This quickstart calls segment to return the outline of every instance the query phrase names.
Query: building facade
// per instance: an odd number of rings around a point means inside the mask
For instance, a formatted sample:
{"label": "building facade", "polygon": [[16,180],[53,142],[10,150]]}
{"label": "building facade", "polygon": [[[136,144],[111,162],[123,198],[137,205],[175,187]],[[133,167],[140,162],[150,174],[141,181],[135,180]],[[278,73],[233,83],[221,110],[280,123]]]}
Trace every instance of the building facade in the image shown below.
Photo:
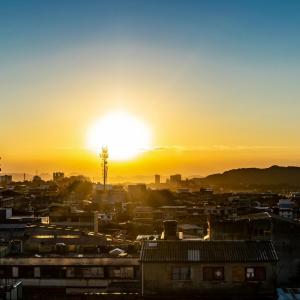
{"label": "building facade", "polygon": [[0,185],[7,185],[11,183],[12,181],[12,176],[10,175],[0,175]]}
{"label": "building facade", "polygon": [[142,247],[140,259],[141,263],[141,275],[142,295],[147,296],[164,295],[168,296],[173,295],[185,297],[189,295],[194,296],[228,299],[237,298],[273,298],[275,294],[275,286],[276,276],[275,269],[278,258],[271,242],[259,241],[208,241],[166,240],[164,241],[144,241]]}
{"label": "building facade", "polygon": [[79,295],[102,293],[129,292],[139,291],[139,263],[138,258],[121,258],[99,257],[75,257],[62,256],[58,257],[10,257],[0,258],[0,278],[22,282],[24,295],[24,299],[53,299],[63,297]]}
{"label": "building facade", "polygon": [[277,266],[277,279],[279,284],[284,285],[294,284],[295,280],[299,282],[300,258],[300,222],[265,212],[241,216],[230,220],[212,217],[209,219],[208,230],[208,238],[211,240],[261,240],[272,241],[279,259]]}

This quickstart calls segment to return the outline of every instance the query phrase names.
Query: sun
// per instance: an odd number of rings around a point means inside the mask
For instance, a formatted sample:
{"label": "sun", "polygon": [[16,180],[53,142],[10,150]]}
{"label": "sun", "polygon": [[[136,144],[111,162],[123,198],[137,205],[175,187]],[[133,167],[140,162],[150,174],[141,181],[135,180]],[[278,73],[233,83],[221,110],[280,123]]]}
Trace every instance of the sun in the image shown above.
{"label": "sun", "polygon": [[108,147],[109,159],[119,161],[132,159],[150,147],[151,137],[151,133],[149,128],[143,121],[128,113],[119,111],[117,112],[112,112],[97,120],[89,129],[87,135],[87,144],[88,148],[99,153],[104,145]]}

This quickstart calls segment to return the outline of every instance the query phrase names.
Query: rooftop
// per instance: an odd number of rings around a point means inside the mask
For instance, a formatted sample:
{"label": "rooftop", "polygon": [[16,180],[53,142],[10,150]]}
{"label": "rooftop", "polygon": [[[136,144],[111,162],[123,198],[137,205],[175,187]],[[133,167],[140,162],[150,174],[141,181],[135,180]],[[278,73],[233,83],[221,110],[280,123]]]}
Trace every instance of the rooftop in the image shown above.
{"label": "rooftop", "polygon": [[260,212],[256,213],[244,215],[239,216],[234,219],[237,220],[250,220],[248,221],[252,220],[265,219],[270,219],[271,217],[270,213],[266,212]]}
{"label": "rooftop", "polygon": [[271,242],[269,241],[207,241],[184,240],[180,241],[144,241],[142,245],[140,260],[146,262],[215,262],[274,262],[278,260],[277,255]]}

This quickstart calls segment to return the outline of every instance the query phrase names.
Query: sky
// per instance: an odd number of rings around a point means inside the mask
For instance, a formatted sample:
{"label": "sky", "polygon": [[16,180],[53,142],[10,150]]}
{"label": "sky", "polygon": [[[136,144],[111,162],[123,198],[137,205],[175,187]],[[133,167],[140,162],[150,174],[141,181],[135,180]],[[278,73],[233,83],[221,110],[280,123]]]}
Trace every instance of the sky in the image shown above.
{"label": "sky", "polygon": [[67,174],[80,173],[97,179],[99,175],[99,157],[86,147],[86,135],[92,123],[115,111],[125,111],[142,120],[152,129],[151,147],[133,159],[109,163],[109,174],[111,181],[134,177],[148,178],[157,173],[166,176],[173,173],[180,173],[184,176],[201,176],[240,167],[265,167],[273,165],[300,165],[299,113],[300,109],[300,1],[281,1],[238,1],[116,0],[44,0],[0,0],[0,152],[3,173],[50,173],[61,170]]}

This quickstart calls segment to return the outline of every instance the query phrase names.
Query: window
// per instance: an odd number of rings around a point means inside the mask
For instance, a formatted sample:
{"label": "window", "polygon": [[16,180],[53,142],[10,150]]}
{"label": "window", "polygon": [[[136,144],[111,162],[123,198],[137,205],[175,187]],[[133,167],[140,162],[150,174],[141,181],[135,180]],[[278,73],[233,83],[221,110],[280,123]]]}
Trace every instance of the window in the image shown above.
{"label": "window", "polygon": [[79,222],[91,222],[94,220],[89,216],[81,216]]}
{"label": "window", "polygon": [[18,272],[19,274],[19,270],[17,266],[13,266],[12,269],[12,275],[15,279],[16,278],[19,276]]}
{"label": "window", "polygon": [[266,272],[264,267],[246,267],[245,273],[246,275],[246,280],[251,281],[262,281],[266,280]]}
{"label": "window", "polygon": [[66,239],[75,239],[80,237],[80,235],[57,235],[57,238]]}
{"label": "window", "polygon": [[66,277],[69,278],[75,277],[75,268],[73,267],[67,267],[66,270]]}
{"label": "window", "polygon": [[247,269],[246,267],[246,279],[249,280],[254,279],[255,277],[255,273],[254,268],[252,268],[248,267]]}
{"label": "window", "polygon": [[190,267],[173,267],[172,270],[172,280],[190,280],[191,278],[191,276]]}
{"label": "window", "polygon": [[[103,267],[76,267],[74,273],[75,277],[80,278],[103,278],[104,276],[104,272]],[[68,273],[67,274],[68,276]]]}
{"label": "window", "polygon": [[51,222],[66,222],[67,220],[66,216],[52,216],[51,218]]}
{"label": "window", "polygon": [[19,277],[22,278],[34,278],[34,266],[19,266]]}
{"label": "window", "polygon": [[0,269],[0,278],[7,278],[12,277],[12,267],[10,266],[1,266]]}
{"label": "window", "polygon": [[109,277],[112,278],[134,278],[134,267],[130,266],[128,267],[110,267],[109,270]]}
{"label": "window", "polygon": [[56,266],[41,266],[40,272],[41,278],[65,278],[66,276],[66,267]]}
{"label": "window", "polygon": [[50,239],[54,238],[54,235],[33,235],[32,238],[39,239]]}
{"label": "window", "polygon": [[260,228],[261,229],[256,228],[254,231],[254,234],[257,236],[263,236],[264,234],[264,229]]}
{"label": "window", "polygon": [[224,279],[224,267],[204,267],[203,270],[203,280],[208,281],[223,281]]}
{"label": "window", "polygon": [[122,267],[120,268],[121,278],[133,278],[134,276],[134,268],[132,267]]}
{"label": "window", "polygon": [[233,282],[241,282],[245,281],[245,268],[243,266],[237,265],[236,266],[232,266],[232,278]]}

